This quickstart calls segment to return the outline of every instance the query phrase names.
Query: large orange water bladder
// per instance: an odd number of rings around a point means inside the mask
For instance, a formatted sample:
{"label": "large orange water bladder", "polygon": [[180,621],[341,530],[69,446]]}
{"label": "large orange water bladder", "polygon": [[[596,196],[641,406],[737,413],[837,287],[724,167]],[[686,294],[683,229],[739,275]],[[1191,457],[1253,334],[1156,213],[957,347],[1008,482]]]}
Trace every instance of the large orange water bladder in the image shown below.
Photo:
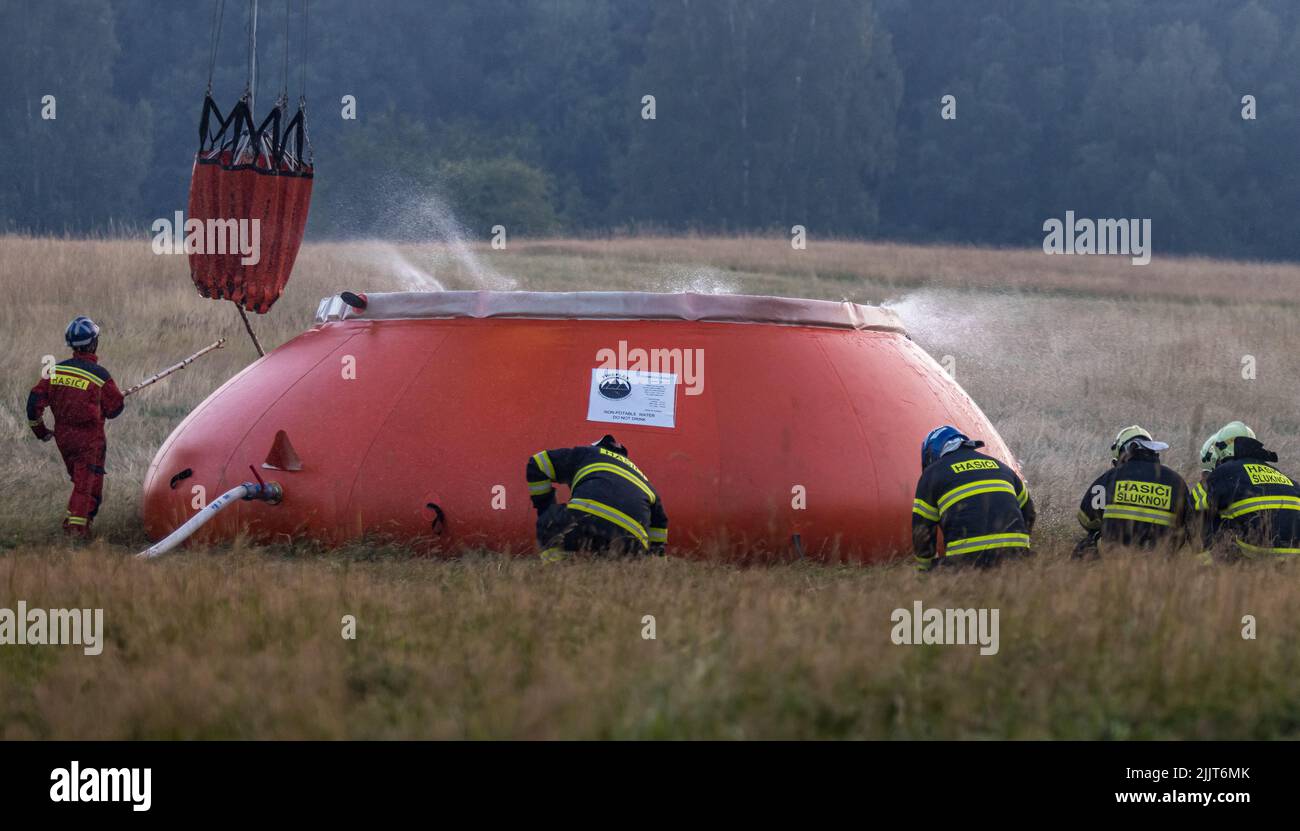
{"label": "large orange water bladder", "polygon": [[285,487],[282,504],[239,503],[202,529],[198,540],[229,540],[242,531],[262,540],[308,537],[336,544],[373,534],[449,549],[479,545],[530,552],[535,525],[524,474],[527,457],[541,449],[589,443],[612,432],[661,491],[670,520],[670,554],[716,548],[720,541],[737,554],[876,561],[907,552],[921,438],[932,428],[946,422],[987,443],[988,453],[1016,464],[986,417],[944,370],[906,336],[895,314],[849,303],[746,296],[635,293],[440,292],[379,294],[323,300],[315,326],[262,358],[218,389],[179,425],[156,455],[145,482],[144,515],[148,535],[157,540],[189,517],[208,499],[252,477],[249,468]]}

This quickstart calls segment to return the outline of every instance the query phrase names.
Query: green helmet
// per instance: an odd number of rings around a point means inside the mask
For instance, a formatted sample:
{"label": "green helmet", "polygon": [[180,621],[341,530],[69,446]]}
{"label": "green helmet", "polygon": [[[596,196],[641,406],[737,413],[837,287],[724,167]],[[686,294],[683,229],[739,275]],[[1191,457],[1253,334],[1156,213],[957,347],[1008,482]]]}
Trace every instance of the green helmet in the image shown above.
{"label": "green helmet", "polygon": [[1213,469],[1215,465],[1213,457],[1213,446],[1216,435],[1212,435],[1202,444],[1200,459],[1202,471],[1209,471]]}
{"label": "green helmet", "polygon": [[1233,456],[1235,451],[1234,443],[1237,438],[1256,438],[1255,432],[1241,421],[1233,421],[1223,427],[1210,438],[1203,447],[1202,464],[1212,467]]}
{"label": "green helmet", "polygon": [[1138,425],[1133,425],[1120,430],[1110,448],[1113,461],[1118,462],[1125,448],[1133,442],[1137,442],[1146,449],[1158,452],[1168,449],[1168,445],[1163,442],[1153,441],[1149,432]]}

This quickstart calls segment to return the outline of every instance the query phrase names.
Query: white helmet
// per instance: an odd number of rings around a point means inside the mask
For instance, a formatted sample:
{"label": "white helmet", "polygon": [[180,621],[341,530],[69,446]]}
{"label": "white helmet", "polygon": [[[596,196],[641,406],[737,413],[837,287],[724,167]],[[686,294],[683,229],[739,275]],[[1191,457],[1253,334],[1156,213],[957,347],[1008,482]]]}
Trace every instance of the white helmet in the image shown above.
{"label": "white helmet", "polygon": [[1133,425],[1120,430],[1111,446],[1113,461],[1118,462],[1125,449],[1130,445],[1135,443],[1143,448],[1157,453],[1168,449],[1169,444],[1152,440],[1151,433],[1138,425]]}
{"label": "white helmet", "polygon": [[1202,460],[1203,466],[1208,464],[1212,468],[1235,454],[1235,439],[1240,438],[1256,438],[1255,432],[1241,421],[1233,421],[1224,426],[1209,439],[1203,447]]}

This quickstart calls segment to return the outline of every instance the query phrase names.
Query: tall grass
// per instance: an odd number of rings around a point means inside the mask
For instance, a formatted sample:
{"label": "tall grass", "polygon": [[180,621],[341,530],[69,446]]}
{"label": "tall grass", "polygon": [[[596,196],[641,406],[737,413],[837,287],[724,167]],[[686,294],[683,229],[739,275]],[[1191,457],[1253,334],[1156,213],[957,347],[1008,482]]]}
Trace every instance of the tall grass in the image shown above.
{"label": "tall grass", "polygon": [[[182,258],[153,256],[146,240],[75,241],[0,237],[0,265],[11,294],[0,310],[0,432],[7,452],[0,481],[0,606],[104,607],[109,645],[95,658],[72,647],[0,647],[0,737],[1107,737],[1296,737],[1300,715],[1297,574],[1292,563],[1209,568],[1157,558],[1082,564],[1068,560],[1077,500],[1108,461],[1107,446],[1119,427],[1140,422],[1174,445],[1166,459],[1191,477],[1202,438],[1226,420],[1243,418],[1291,465],[1300,430],[1294,397],[1300,369],[1292,358],[1297,267],[1159,259],[1141,269],[1115,258],[1047,257],[1039,253],[815,241],[798,253],[782,239],[661,239],[519,241],[505,251],[476,250],[486,266],[532,289],[731,290],[889,303],[903,315],[912,336],[936,357],[951,356],[957,378],[983,407],[1022,461],[1040,509],[1039,560],[993,573],[917,576],[905,567],[849,568],[802,565],[738,568],[709,561],[587,562],[550,569],[486,553],[451,562],[419,559],[374,544],[335,552],[283,548],[192,551],[149,565],[124,556],[143,542],[138,519],[139,489],[152,454],[187,411],[254,357],[232,307],[197,297]],[[62,327],[83,312],[104,326],[101,357],[124,387],[224,334],[229,346],[141,394],[110,427],[107,499],[93,548],[69,552],[56,537],[68,487],[54,447],[31,439],[21,406],[46,354],[63,357]],[[269,348],[307,327],[319,298],[342,289],[391,290],[408,286],[386,266],[393,252],[450,288],[475,288],[477,268],[434,246],[329,243],[306,246],[285,298],[254,325]],[[889,612],[915,600],[930,606],[1000,608],[1001,649],[987,658],[971,647],[894,646]],[[357,640],[340,638],[341,617],[357,616]],[[1240,637],[1245,614],[1258,620],[1258,639]],[[646,614],[657,617],[657,640],[640,637]]]}
{"label": "tall grass", "polygon": [[[756,569],[680,561],[584,562],[552,567],[488,554],[450,562],[401,558],[363,549],[305,556],[279,551],[192,552],[170,561],[142,563],[97,549],[74,552],[23,548],[0,558],[0,586],[31,605],[103,607],[108,641],[102,656],[88,657],[75,647],[0,647],[0,738],[560,738],[1268,738],[1300,736],[1300,648],[1294,635],[1299,608],[1293,563],[1207,569],[1183,560],[1139,559],[1080,564],[1052,556],[987,574],[914,574],[904,566],[865,569],[790,565]],[[917,601],[936,607],[1000,609],[1000,651],[985,657],[973,646],[900,646],[890,642],[891,612]],[[1243,641],[1241,617],[1258,620],[1259,639]],[[356,616],[356,640],[341,637],[343,615]],[[655,640],[642,638],[645,615],[655,616]]]}

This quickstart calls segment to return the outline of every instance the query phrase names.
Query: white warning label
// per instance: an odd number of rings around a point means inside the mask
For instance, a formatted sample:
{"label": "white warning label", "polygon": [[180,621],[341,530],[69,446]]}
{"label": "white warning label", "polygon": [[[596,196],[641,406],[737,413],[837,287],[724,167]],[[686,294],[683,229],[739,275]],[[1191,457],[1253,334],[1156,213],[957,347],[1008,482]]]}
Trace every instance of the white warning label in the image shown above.
{"label": "white warning label", "polygon": [[592,370],[587,420],[592,421],[644,425],[674,429],[677,374],[597,368]]}

